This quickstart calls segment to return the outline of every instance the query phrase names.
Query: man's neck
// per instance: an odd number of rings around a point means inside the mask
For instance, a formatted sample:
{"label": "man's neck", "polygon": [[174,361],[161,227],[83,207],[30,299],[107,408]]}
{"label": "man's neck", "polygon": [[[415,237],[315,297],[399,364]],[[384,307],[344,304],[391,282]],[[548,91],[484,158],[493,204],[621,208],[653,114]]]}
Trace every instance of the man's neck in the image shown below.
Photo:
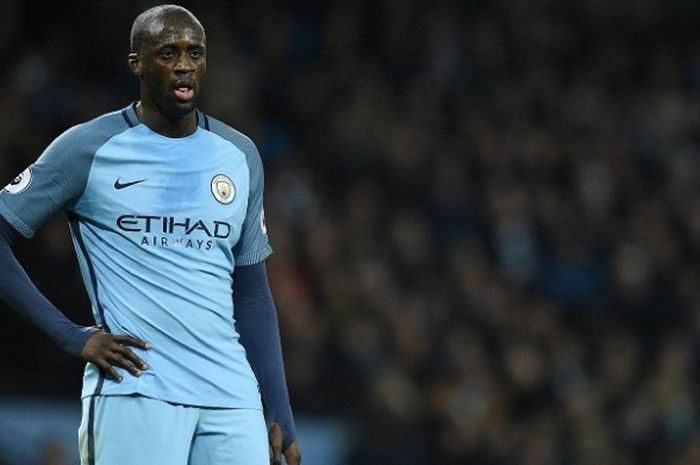
{"label": "man's neck", "polygon": [[177,138],[181,137],[185,137],[195,132],[197,128],[197,119],[195,111],[181,118],[168,118],[158,111],[151,108],[139,101],[136,106],[136,112],[139,120],[155,132],[167,137]]}

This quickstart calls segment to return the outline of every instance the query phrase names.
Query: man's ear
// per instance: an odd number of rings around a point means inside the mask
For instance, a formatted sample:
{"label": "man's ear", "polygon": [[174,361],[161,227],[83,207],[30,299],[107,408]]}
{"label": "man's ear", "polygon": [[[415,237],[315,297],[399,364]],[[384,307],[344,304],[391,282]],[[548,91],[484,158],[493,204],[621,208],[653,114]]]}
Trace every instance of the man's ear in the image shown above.
{"label": "man's ear", "polygon": [[133,52],[128,55],[128,62],[129,66],[134,74],[140,77],[142,74],[142,68],[140,59],[138,53]]}

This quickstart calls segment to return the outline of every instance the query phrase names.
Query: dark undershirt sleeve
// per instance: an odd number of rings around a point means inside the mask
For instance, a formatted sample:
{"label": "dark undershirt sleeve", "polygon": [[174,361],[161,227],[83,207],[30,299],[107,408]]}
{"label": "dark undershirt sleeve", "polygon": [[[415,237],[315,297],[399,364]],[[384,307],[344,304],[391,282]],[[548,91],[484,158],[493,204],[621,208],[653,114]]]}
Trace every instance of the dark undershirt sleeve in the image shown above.
{"label": "dark undershirt sleeve", "polygon": [[49,335],[59,346],[72,355],[80,356],[83,347],[96,328],[79,326],[73,323],[46,299],[34,285],[17,260],[12,251],[11,245],[19,238],[18,232],[4,219],[0,215],[0,298],[4,301],[13,309],[35,324]]}
{"label": "dark undershirt sleeve", "polygon": [[296,440],[296,431],[290,404],[284,369],[277,314],[270,288],[264,261],[253,265],[235,267],[234,276],[234,297],[236,325],[242,344],[246,350],[247,357],[256,376],[260,387],[268,428],[274,423],[279,423],[284,433],[283,449],[285,449]]}

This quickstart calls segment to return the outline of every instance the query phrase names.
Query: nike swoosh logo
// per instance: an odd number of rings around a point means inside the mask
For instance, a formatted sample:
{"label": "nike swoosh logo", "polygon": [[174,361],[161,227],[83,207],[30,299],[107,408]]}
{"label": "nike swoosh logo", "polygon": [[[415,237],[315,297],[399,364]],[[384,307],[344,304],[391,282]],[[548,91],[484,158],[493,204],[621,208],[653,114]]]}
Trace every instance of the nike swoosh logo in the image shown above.
{"label": "nike swoosh logo", "polygon": [[137,180],[135,181],[121,183],[119,178],[114,182],[114,187],[116,190],[120,190],[140,183],[146,181],[146,179]]}

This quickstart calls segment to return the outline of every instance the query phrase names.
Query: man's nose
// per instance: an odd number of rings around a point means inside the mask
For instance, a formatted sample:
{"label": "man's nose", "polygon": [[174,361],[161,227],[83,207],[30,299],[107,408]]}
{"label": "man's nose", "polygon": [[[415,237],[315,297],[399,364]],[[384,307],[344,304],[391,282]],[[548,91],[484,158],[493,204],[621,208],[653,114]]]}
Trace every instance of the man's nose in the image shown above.
{"label": "man's nose", "polygon": [[193,72],[195,68],[194,63],[191,57],[187,53],[183,53],[179,55],[179,56],[175,64],[174,70],[178,73],[186,73]]}

